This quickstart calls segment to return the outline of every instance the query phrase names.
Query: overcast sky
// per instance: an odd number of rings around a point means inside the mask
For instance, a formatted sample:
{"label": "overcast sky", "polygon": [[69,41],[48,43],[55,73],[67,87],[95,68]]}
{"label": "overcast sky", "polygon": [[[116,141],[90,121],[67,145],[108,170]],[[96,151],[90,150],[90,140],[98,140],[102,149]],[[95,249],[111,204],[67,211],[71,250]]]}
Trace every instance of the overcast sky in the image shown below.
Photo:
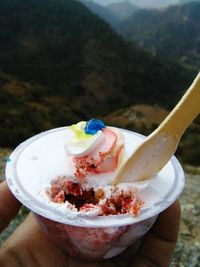
{"label": "overcast sky", "polygon": [[[152,6],[156,5],[155,6],[159,3],[160,6],[160,2],[162,6],[163,6],[171,4],[176,4],[179,0],[150,0],[128,0],[131,2],[134,4],[134,3],[139,6],[143,7],[148,6]],[[124,0],[91,0],[94,2],[101,5],[105,5],[104,6],[114,2],[120,2]],[[146,4],[143,4],[144,3]]]}

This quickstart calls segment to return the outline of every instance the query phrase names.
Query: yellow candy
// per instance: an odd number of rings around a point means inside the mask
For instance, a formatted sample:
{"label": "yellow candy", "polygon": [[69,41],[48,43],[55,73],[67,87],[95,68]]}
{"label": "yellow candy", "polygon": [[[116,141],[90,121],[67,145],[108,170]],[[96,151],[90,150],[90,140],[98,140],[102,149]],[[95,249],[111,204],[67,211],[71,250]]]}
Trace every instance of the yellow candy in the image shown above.
{"label": "yellow candy", "polygon": [[86,134],[84,130],[86,125],[86,122],[84,121],[82,121],[76,124],[73,124],[70,128],[74,134],[73,140],[71,141],[75,142],[79,142],[89,139],[93,137],[93,135],[87,134]]}

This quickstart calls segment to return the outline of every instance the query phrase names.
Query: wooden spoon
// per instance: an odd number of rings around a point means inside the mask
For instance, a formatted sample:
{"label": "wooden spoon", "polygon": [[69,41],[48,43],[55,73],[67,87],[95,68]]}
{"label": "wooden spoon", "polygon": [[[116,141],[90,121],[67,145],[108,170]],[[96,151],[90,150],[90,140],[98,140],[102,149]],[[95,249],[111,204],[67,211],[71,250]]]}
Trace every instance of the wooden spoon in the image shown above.
{"label": "wooden spoon", "polygon": [[199,73],[190,87],[186,92],[180,101],[170,113],[167,117],[154,132],[149,135],[145,140],[136,150],[119,170],[114,180],[113,185],[115,185],[120,182],[132,183],[131,182],[144,180],[150,178],[160,171],[164,166],[168,162],[175,152],[181,137],[187,128],[192,122],[196,116],[200,113],[200,73]]}

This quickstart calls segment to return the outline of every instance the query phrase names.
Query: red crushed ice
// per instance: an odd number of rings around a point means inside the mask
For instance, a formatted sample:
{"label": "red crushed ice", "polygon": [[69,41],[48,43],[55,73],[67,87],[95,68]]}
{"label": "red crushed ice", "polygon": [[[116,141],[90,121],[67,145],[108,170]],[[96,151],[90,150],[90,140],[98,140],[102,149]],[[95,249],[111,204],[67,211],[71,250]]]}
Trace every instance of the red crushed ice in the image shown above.
{"label": "red crushed ice", "polygon": [[117,187],[114,191],[109,199],[105,199],[104,191],[100,189],[95,192],[92,188],[89,190],[84,190],[79,184],[69,180],[65,177],[60,177],[53,181],[50,191],[49,190],[48,194],[51,200],[56,203],[64,203],[67,201],[76,207],[78,211],[86,212],[95,209],[97,206],[100,210],[99,215],[108,216],[108,215],[131,214],[137,217],[143,205],[143,202],[132,194],[131,192],[127,191],[128,192],[120,191]]}
{"label": "red crushed ice", "polygon": [[73,226],[52,221],[48,219],[41,216],[37,215],[37,218],[44,230],[48,235],[50,239],[59,245],[62,249],[67,251],[70,255],[78,257],[89,260],[89,259],[96,260],[103,258],[105,254],[109,251],[124,234],[129,231],[130,226],[123,226],[111,228],[112,229],[110,232],[110,228],[103,228],[83,227]]}

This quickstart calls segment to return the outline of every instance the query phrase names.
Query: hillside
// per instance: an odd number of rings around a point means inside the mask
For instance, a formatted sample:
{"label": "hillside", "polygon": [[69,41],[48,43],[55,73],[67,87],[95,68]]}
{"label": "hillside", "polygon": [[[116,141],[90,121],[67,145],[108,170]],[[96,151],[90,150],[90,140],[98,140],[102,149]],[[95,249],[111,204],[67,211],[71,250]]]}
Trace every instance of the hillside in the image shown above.
{"label": "hillside", "polygon": [[126,0],[118,2],[115,2],[105,6],[102,6],[92,1],[86,0],[78,0],[82,3],[90,10],[95,14],[111,25],[112,27],[116,27],[122,21],[128,18],[138,10],[140,9]]}
{"label": "hillside", "polygon": [[178,4],[184,4],[192,2],[200,2],[200,0],[179,0]]}
{"label": "hillside", "polygon": [[137,104],[131,106],[127,108],[127,107],[120,109],[108,115],[109,116],[104,116],[103,118],[109,126],[110,125],[115,125],[115,126],[140,132],[140,133],[147,134],[147,131],[150,131],[162,122],[168,114],[169,112],[165,109],[157,105],[147,105],[143,104],[141,105]]}
{"label": "hillside", "polygon": [[92,1],[86,0],[78,0],[83,4],[90,10],[95,14],[97,15],[108,23],[112,26],[115,26],[119,24],[120,22],[119,17],[118,19],[118,14],[113,13],[115,12],[110,12],[110,10],[106,7],[104,7]]}
{"label": "hillside", "polygon": [[52,94],[50,89],[48,88],[34,83],[22,82],[0,71],[0,104],[1,108],[0,113],[0,146],[16,146],[21,141],[41,131],[54,127],[65,122],[69,124],[73,122],[84,118],[84,115],[80,114],[76,109],[70,105],[69,101],[56,94]]}
{"label": "hillside", "polygon": [[15,0],[9,1],[0,1],[0,18],[1,22],[0,33],[0,69],[3,73],[0,77],[1,127],[0,145],[15,145],[26,138],[35,133],[49,128],[70,124],[80,118],[85,119],[97,116],[101,116],[123,107],[138,103],[159,104],[168,107],[174,104],[196,75],[175,63],[154,57],[140,49],[136,46],[126,42],[113,31],[110,26],[90,11],[80,2],[68,0]]}
{"label": "hillside", "polygon": [[175,59],[184,64],[198,68],[200,67],[200,34],[199,30],[200,26],[200,3],[191,2],[191,3],[180,6],[172,6],[165,9],[155,10],[142,10],[137,12],[127,20],[122,23],[118,28],[118,32],[127,38],[137,42],[142,47],[154,54]]}
{"label": "hillside", "polygon": [[113,3],[105,7],[112,15],[118,18],[119,22],[124,20],[128,18],[137,11],[140,9],[135,5],[134,5],[130,2],[126,0],[123,1],[121,1],[114,3]]}
{"label": "hillside", "polygon": [[[169,5],[178,4],[176,3],[180,0],[125,0],[127,1],[134,5],[141,8],[158,8],[165,7]],[[119,2],[122,0],[90,0],[103,6],[108,6],[110,4]]]}
{"label": "hillside", "polygon": [[127,0],[131,3],[139,7],[140,8],[160,8],[165,7],[167,6],[176,4],[179,1],[177,0],[163,0],[165,1],[161,0]]}

